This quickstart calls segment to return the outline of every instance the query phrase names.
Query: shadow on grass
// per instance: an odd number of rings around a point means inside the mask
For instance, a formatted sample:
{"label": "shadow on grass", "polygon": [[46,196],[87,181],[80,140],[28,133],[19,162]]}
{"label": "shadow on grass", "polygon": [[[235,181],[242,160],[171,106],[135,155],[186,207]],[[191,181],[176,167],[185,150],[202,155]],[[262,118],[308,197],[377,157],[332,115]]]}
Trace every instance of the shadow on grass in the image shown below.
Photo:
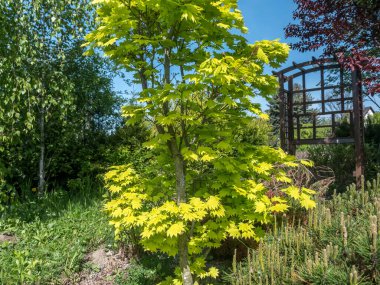
{"label": "shadow on grass", "polygon": [[91,177],[84,177],[86,178],[72,180],[68,185],[68,189],[57,188],[52,191],[46,193],[42,196],[38,196],[37,192],[30,191],[24,194],[22,199],[19,200],[6,207],[2,214],[0,211],[0,218],[5,219],[12,218],[24,222],[30,222],[36,220],[44,221],[58,217],[65,211],[73,207],[74,205],[87,207],[95,204],[101,202],[102,198],[105,194],[104,186],[96,179],[92,179]]}

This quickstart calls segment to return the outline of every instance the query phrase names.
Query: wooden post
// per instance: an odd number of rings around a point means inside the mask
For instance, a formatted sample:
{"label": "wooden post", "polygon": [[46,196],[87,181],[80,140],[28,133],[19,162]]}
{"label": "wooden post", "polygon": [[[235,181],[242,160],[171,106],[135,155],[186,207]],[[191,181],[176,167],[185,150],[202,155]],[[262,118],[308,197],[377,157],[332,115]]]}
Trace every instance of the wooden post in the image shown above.
{"label": "wooden post", "polygon": [[343,66],[341,66],[339,71],[340,73],[340,89],[341,109],[342,113],[345,109],[344,102],[345,95],[344,97],[345,94],[344,85],[344,71]]}
{"label": "wooden post", "polygon": [[324,70],[323,65],[321,65],[320,70],[320,76],[321,92],[322,109],[322,113],[325,113],[325,87]]}
{"label": "wooden post", "polygon": [[306,85],[306,76],[304,72],[302,72],[302,80],[303,96],[303,114],[305,115],[307,111],[307,106],[306,101],[307,103]]}
{"label": "wooden post", "polygon": [[285,135],[286,131],[285,120],[285,108],[286,106],[285,101],[285,97],[284,84],[285,80],[284,76],[281,72],[278,76],[279,78],[279,84],[280,86],[278,99],[281,101],[279,101],[279,105],[280,111],[279,109],[280,121],[280,144],[281,148],[285,150],[286,148],[286,140]]}
{"label": "wooden post", "polygon": [[356,68],[352,72],[352,83],[353,105],[354,133],[355,147],[355,162],[356,160],[355,169],[355,173],[356,183],[359,190],[361,183],[361,178],[364,174],[364,124],[363,111],[362,88],[362,80],[361,73],[360,69]]}
{"label": "wooden post", "polygon": [[291,77],[288,81],[288,88],[289,92],[287,97],[288,121],[288,150],[289,154],[295,155],[296,153],[296,146],[294,142],[294,129],[293,110],[293,80]]}

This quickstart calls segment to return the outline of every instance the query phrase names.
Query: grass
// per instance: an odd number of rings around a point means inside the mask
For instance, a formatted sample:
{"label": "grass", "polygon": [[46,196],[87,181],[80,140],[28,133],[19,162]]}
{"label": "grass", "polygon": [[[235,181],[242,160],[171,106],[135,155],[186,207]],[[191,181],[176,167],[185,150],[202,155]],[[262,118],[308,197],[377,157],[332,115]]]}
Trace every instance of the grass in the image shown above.
{"label": "grass", "polygon": [[98,187],[76,192],[75,194],[63,191],[56,191],[41,198],[31,196],[24,202],[7,209],[2,215],[0,221],[0,233],[15,235],[17,243],[0,243],[0,284],[60,284],[64,278],[69,279],[77,272],[81,270],[83,260],[86,253],[103,243],[112,243],[112,230],[108,225],[106,215],[101,212],[102,202],[102,194]]}

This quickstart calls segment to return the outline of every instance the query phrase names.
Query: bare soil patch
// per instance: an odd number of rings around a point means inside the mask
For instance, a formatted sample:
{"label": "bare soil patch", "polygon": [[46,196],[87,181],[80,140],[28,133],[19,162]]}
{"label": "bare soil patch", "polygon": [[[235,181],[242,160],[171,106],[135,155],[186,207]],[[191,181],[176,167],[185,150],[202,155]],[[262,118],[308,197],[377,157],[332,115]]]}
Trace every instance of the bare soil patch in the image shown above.
{"label": "bare soil patch", "polygon": [[89,253],[86,257],[83,271],[77,274],[68,280],[63,283],[66,285],[110,285],[114,284],[114,280],[117,273],[124,271],[128,268],[129,263],[125,256],[122,252],[115,252],[111,250],[107,250],[103,245],[100,248],[94,251]]}
{"label": "bare soil patch", "polygon": [[17,240],[16,236],[9,234],[0,234],[0,243],[6,243],[4,242],[12,243],[16,243],[17,241]]}

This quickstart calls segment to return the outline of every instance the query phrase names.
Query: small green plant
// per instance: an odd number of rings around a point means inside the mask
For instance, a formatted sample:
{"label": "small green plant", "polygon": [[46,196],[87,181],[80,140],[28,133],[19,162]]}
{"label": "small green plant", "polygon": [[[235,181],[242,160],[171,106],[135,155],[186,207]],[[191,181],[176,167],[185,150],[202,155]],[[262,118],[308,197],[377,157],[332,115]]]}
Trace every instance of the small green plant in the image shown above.
{"label": "small green plant", "polygon": [[116,279],[116,284],[121,285],[146,285],[157,284],[165,279],[167,275],[173,274],[174,268],[173,264],[173,259],[167,256],[158,254],[143,254],[139,260],[133,259],[128,268],[127,272],[124,272],[118,275]]}
{"label": "small green plant", "polygon": [[38,264],[42,263],[41,262],[40,260],[36,259],[30,258],[30,254],[28,250],[15,250],[14,253],[13,251],[14,255],[15,266],[12,271],[14,272],[17,277],[18,275],[18,279],[21,284],[26,284],[24,283],[31,282],[35,281],[39,278],[33,274],[37,269]]}
{"label": "small green plant", "polygon": [[77,193],[58,191],[47,194],[43,198],[30,197],[28,201],[18,205],[13,205],[4,211],[0,218],[0,234],[8,234],[16,238],[14,242],[0,242],[0,284],[59,284],[65,276],[69,278],[82,269],[82,262],[88,251],[107,241],[112,242],[112,232],[109,226],[105,215],[100,214],[102,203],[102,193],[95,188]]}
{"label": "small green plant", "polygon": [[366,182],[366,188],[363,180],[361,189],[357,191],[354,185],[348,187],[346,192],[342,194],[334,194],[331,200],[320,200],[315,209],[311,210],[305,215],[291,215],[279,217],[279,226],[273,228],[256,249],[249,249],[247,259],[242,262],[236,262],[236,255],[233,261],[232,272],[225,277],[226,282],[233,285],[274,284],[380,284],[380,241],[379,237],[380,223],[380,174],[376,180]]}

